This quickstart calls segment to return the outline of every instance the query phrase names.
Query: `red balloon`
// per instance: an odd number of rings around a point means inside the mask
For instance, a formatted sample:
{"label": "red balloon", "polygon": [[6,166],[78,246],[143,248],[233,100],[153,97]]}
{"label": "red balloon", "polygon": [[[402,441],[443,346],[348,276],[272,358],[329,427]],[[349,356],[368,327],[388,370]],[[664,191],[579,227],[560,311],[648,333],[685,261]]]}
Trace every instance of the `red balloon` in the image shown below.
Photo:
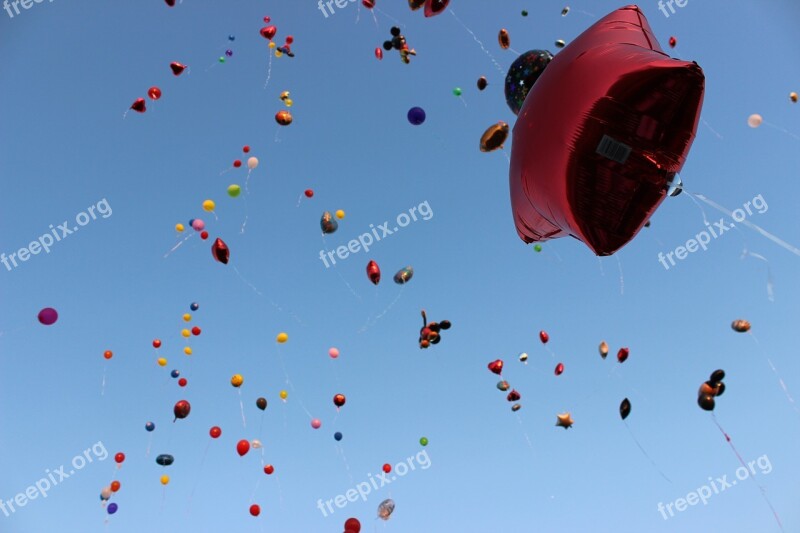
{"label": "red balloon", "polygon": [[237,168],[241,167],[242,163],[240,159],[239,161],[238,159],[234,161],[233,164],[234,167]]}
{"label": "red balloon", "polygon": [[186,418],[189,414],[191,409],[189,402],[185,400],[181,400],[176,403],[174,407],[174,412],[175,418],[174,422],[178,419],[182,419]]}
{"label": "red balloon", "polygon": [[157,339],[153,340],[152,344],[154,348],[158,348],[162,345],[161,340]]}
{"label": "red balloon", "polygon": [[200,234],[200,236],[202,240],[206,240],[209,236],[208,232],[204,230]]}
{"label": "red balloon", "polygon": [[540,331],[539,333],[539,337],[542,343],[545,344],[549,341],[549,335],[544,331]]}
{"label": "red balloon", "polygon": [[188,382],[186,378],[180,378],[178,381],[178,383],[180,387],[184,387],[186,386]]}
{"label": "red balloon", "polygon": [[387,463],[388,464],[384,464],[382,468],[383,472],[388,473],[390,473],[392,469],[391,465]]}
{"label": "red balloon", "polygon": [[251,515],[255,517],[259,516],[260,512],[261,512],[260,507],[260,506],[256,504],[252,504],[254,505],[251,505],[249,511]]}
{"label": "red balloon", "polygon": [[441,13],[446,9],[450,2],[450,0],[426,0],[425,4],[424,13],[425,17],[430,17],[435,16]]}
{"label": "red balloon", "polygon": [[265,474],[270,475],[274,472],[275,469],[274,469],[273,465],[269,464],[264,466],[264,470]]}
{"label": "red balloon", "polygon": [[186,68],[188,67],[178,62],[173,62],[169,65],[174,75],[177,76],[181,75]]}
{"label": "red balloon", "polygon": [[619,362],[619,363],[623,363],[628,357],[630,352],[629,348],[623,347],[618,351],[617,358]]}
{"label": "red balloon", "polygon": [[314,193],[315,192],[311,189],[308,189],[304,191],[305,196],[308,198],[309,198],[313,197]]}
{"label": "red balloon", "polygon": [[288,35],[285,40],[285,43],[289,45],[291,45],[294,41],[294,40],[293,36],[289,35]]}
{"label": "red balloon", "polygon": [[265,39],[272,40],[275,35],[277,31],[276,27],[272,25],[264,27],[260,30],[260,33]]}
{"label": "red balloon", "polygon": [[362,5],[368,9],[371,9],[375,7],[375,0],[362,0]]}
{"label": "red balloon", "polygon": [[374,285],[378,285],[381,277],[381,273],[380,269],[378,265],[374,260],[370,260],[366,268],[367,275],[370,280]]}
{"label": "red balloon", "polygon": [[666,196],[668,185],[682,168],[695,136],[704,94],[704,73],[696,63],[672,59],[661,49],[643,13],[635,6],[627,6],[614,12],[597,22],[557,54],[527,94],[514,129],[509,178],[513,219],[520,238],[528,244],[569,235],[583,242],[597,255],[611,255],[630,241],[651,217]]}
{"label": "red balloon", "polygon": [[333,399],[333,403],[338,407],[342,407],[346,403],[346,399],[345,395],[341,394],[336,394]]}
{"label": "red balloon", "polygon": [[237,444],[237,451],[240,456],[245,456],[243,455],[247,454],[250,449],[250,445],[249,441],[242,439],[244,440],[240,440]]}
{"label": "red balloon", "polygon": [[555,375],[557,376],[562,374],[564,370],[564,366],[563,363],[558,363],[555,369]]}
{"label": "red balloon", "polygon": [[146,104],[144,98],[137,98],[134,102],[130,107],[130,109],[132,109],[137,112],[142,113],[146,112]]}
{"label": "red balloon", "polygon": [[170,7],[174,7],[175,5],[175,0],[165,0],[165,3]]}
{"label": "red balloon", "polygon": [[355,518],[349,518],[344,525],[344,529],[353,533],[360,533],[361,527],[360,521]]}
{"label": "red balloon", "polygon": [[227,246],[221,238],[217,238],[212,246],[212,254],[216,261],[227,264],[229,260],[230,252]]}
{"label": "red balloon", "polygon": [[148,96],[153,100],[157,100],[161,97],[162,93],[159,87],[154,86],[149,89],[148,90]]}
{"label": "red balloon", "polygon": [[673,36],[672,35],[669,39],[669,45],[672,49],[673,48],[675,47],[677,43],[677,39]]}
{"label": "red balloon", "polygon": [[250,151],[250,147],[247,145],[246,144],[243,148],[243,153],[249,153]]}
{"label": "red balloon", "polygon": [[209,433],[212,438],[216,439],[220,437],[222,432],[220,427],[216,426],[214,426],[210,429]]}
{"label": "red balloon", "polygon": [[115,462],[119,464],[123,463],[125,459],[125,454],[121,452],[120,452],[115,455]]}
{"label": "red balloon", "polygon": [[200,328],[196,326],[191,329],[191,331],[192,335],[197,336],[199,336],[201,333],[201,328]]}
{"label": "red balloon", "polygon": [[382,60],[383,56],[383,52],[382,48],[378,47],[376,47],[374,53],[375,57],[379,60]]}
{"label": "red balloon", "polygon": [[490,371],[498,375],[501,375],[503,366],[503,361],[499,359],[488,364],[488,367]]}
{"label": "red balloon", "polygon": [[509,402],[513,402],[517,401],[522,398],[521,397],[520,393],[513,389],[507,394],[507,399]]}

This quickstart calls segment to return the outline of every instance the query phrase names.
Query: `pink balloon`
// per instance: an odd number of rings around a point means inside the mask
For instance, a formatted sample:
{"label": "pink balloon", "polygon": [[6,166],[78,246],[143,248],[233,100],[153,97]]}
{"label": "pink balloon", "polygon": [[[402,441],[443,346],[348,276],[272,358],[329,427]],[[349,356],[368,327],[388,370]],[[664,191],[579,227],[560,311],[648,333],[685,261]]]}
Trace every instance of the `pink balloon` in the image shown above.
{"label": "pink balloon", "polygon": [[320,420],[318,419],[313,419],[311,422],[311,424],[312,428],[317,429],[319,429],[320,428],[322,424]]}
{"label": "pink balloon", "polygon": [[193,229],[196,231],[201,231],[205,228],[205,224],[203,220],[199,219],[194,219],[191,224]]}
{"label": "pink balloon", "polygon": [[44,325],[51,325],[55,323],[58,319],[58,315],[57,311],[53,308],[44,308],[39,312],[38,317],[39,322]]}
{"label": "pink balloon", "polygon": [[333,347],[329,349],[329,356],[334,359],[338,358],[339,354],[339,352],[338,348]]}

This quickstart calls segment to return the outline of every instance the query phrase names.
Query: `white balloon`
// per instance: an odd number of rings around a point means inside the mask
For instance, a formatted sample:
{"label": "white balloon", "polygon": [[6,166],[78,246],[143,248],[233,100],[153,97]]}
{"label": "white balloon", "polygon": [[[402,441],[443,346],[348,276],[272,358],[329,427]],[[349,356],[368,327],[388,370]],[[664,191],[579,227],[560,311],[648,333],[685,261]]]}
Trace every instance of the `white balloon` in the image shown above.
{"label": "white balloon", "polygon": [[759,127],[762,123],[763,122],[763,118],[758,114],[753,114],[749,116],[748,120],[748,124],[751,128],[755,128]]}
{"label": "white balloon", "polygon": [[259,160],[255,157],[250,157],[247,162],[247,165],[250,170],[254,169],[258,166],[259,162]]}

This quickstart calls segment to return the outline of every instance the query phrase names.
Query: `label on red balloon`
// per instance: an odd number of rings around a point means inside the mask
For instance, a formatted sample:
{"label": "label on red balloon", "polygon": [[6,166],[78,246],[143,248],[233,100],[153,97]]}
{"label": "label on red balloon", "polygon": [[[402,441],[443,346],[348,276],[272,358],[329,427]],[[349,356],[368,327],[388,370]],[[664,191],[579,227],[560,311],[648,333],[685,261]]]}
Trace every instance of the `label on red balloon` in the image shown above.
{"label": "label on red balloon", "polygon": [[607,135],[604,135],[599,144],[596,150],[597,153],[611,160],[621,164],[624,164],[627,160],[631,152],[631,147],[613,139]]}

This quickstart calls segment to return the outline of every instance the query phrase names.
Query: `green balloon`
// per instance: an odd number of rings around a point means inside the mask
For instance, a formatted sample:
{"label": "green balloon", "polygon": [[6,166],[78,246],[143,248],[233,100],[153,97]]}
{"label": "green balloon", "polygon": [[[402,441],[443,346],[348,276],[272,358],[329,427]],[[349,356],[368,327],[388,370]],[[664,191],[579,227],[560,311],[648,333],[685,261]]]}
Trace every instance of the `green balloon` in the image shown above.
{"label": "green balloon", "polygon": [[225,63],[225,58],[221,56],[219,59],[220,64],[221,63]]}
{"label": "green balloon", "polygon": [[528,12],[525,10],[524,9],[521,13],[523,17],[527,17],[528,16]]}
{"label": "green balloon", "polygon": [[453,94],[457,96],[461,96],[462,92],[462,89],[458,87],[457,87],[453,89]]}
{"label": "green balloon", "polygon": [[419,441],[422,446],[427,446],[428,442],[429,442],[427,438],[425,437],[421,437]]}
{"label": "green balloon", "polygon": [[241,188],[239,185],[233,184],[228,187],[227,191],[229,195],[229,196],[234,197],[234,198],[239,196],[241,192]]}
{"label": "green balloon", "polygon": [[538,244],[537,243],[534,247],[534,250],[537,252],[541,252],[542,250],[542,246]]}

